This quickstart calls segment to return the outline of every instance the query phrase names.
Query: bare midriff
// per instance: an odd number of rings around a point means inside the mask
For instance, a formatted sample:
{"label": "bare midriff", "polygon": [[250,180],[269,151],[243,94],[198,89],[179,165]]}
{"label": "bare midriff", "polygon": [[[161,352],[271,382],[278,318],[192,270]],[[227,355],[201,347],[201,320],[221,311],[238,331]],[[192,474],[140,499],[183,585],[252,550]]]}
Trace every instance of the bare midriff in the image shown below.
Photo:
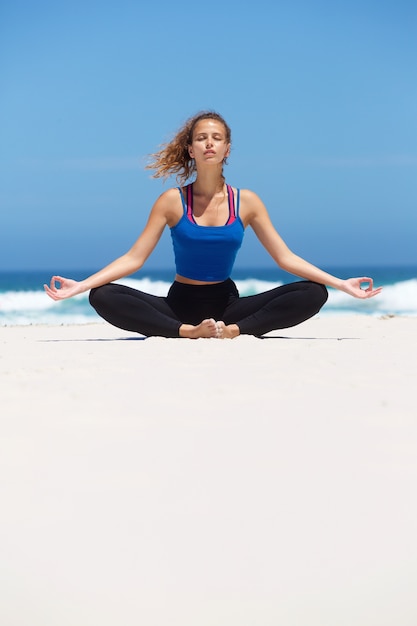
{"label": "bare midriff", "polygon": [[194,285],[206,285],[217,284],[224,281],[201,281],[192,279],[176,274],[175,277],[175,281],[180,283]]}

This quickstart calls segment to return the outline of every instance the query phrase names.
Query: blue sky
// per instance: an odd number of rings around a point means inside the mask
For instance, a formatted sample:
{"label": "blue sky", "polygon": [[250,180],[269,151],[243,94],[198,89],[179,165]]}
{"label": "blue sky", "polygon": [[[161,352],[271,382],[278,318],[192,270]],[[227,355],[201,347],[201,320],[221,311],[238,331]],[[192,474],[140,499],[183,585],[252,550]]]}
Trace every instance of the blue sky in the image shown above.
{"label": "blue sky", "polygon": [[[57,272],[85,267],[97,269],[127,250],[142,230],[154,199],[176,181],[156,182],[144,168],[146,156],[172,135],[187,117],[202,109],[217,109],[232,126],[233,147],[226,178],[233,185],[254,190],[264,201],[279,232],[293,250],[319,266],[354,264],[365,268],[378,264],[417,264],[417,10],[415,0],[375,1],[276,0],[204,2],[81,1],[5,0],[0,4],[0,269],[50,268]],[[249,233],[238,259],[238,266],[269,265],[273,262]],[[168,232],[147,263],[147,267],[171,267],[173,259]]]}

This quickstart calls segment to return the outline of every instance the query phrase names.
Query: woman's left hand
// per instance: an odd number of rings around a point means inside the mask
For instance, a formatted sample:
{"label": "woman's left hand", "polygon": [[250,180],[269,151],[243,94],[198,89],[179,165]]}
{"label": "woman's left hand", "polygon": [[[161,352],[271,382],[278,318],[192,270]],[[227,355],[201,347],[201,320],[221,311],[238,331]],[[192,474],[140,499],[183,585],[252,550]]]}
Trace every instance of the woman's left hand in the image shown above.
{"label": "woman's left hand", "polygon": [[[350,278],[342,281],[341,290],[356,298],[365,299],[373,297],[377,295],[382,291],[382,287],[374,289],[373,286],[373,282],[372,278],[366,277],[359,277],[357,278]],[[362,287],[362,285],[367,285],[366,287]]]}

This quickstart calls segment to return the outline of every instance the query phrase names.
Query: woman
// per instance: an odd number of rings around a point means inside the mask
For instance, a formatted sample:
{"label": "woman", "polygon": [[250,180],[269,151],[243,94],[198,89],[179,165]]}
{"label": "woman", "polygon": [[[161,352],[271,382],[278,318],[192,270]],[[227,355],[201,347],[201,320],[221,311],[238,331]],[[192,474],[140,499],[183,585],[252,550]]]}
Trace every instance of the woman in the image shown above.
{"label": "woman", "polygon": [[[175,173],[182,187],[168,189],[155,202],[143,232],[129,251],[98,272],[80,282],[58,276],[52,277],[50,286],[44,286],[46,292],[53,300],[62,300],[91,289],[90,302],[100,316],[117,327],[149,336],[197,338],[233,338],[241,334],[260,336],[270,331],[296,325],[315,315],[327,300],[326,284],[363,300],[377,295],[382,289],[373,289],[372,278],[365,277],[342,280],[323,271],[297,256],[288,248],[275,229],[260,198],[252,191],[235,189],[225,183],[223,168],[231,149],[231,132],[226,122],[219,114],[210,111],[200,113],[188,120],[172,140],[157,152],[148,168],[155,170],[154,177],[166,178]],[[282,286],[257,295],[240,297],[230,275],[246,226],[251,226],[262,244],[281,268],[305,280]],[[140,269],[157,244],[166,225],[171,229],[177,274],[166,298],[155,296],[113,282]],[[195,174],[193,184],[183,186]],[[363,282],[369,285],[362,290]]]}

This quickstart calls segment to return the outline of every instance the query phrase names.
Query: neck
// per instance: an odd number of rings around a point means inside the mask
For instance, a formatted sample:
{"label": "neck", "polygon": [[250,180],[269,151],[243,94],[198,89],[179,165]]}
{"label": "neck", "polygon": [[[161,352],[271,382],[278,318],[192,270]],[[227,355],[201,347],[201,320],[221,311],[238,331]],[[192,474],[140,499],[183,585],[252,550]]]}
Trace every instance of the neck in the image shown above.
{"label": "neck", "polygon": [[221,168],[211,168],[204,171],[197,171],[197,177],[193,184],[193,188],[196,193],[203,195],[211,196],[223,190],[224,182]]}

